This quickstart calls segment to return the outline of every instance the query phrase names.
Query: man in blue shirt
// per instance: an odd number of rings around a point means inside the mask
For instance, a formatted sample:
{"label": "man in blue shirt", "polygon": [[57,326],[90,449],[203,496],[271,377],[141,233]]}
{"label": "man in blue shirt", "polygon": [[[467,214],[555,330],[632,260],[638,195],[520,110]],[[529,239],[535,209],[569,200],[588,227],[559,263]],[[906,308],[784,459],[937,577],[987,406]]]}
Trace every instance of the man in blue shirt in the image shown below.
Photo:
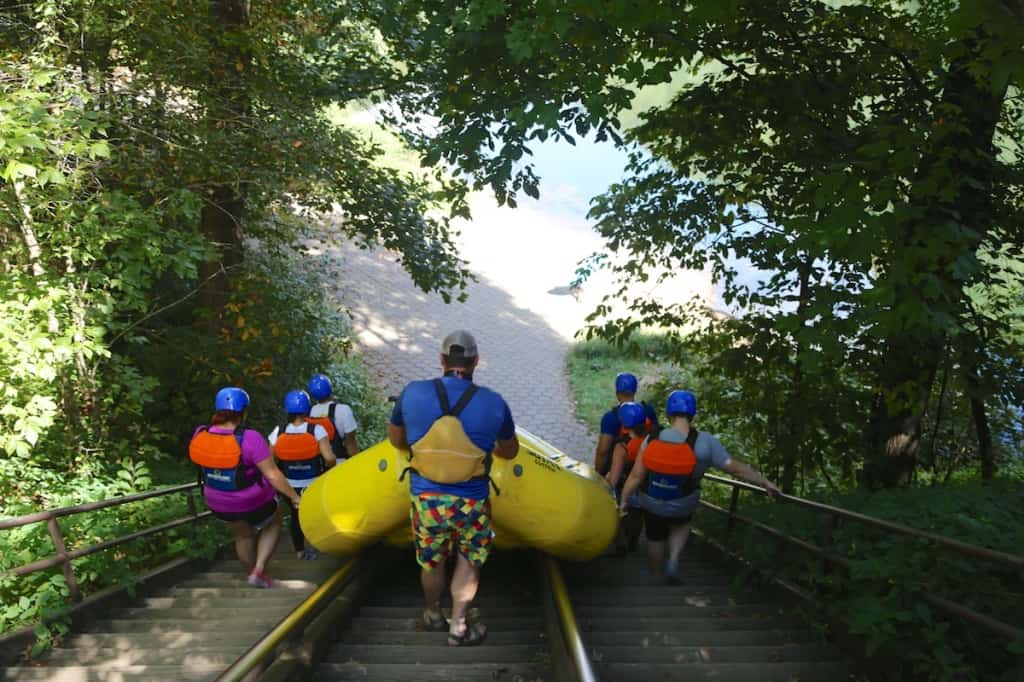
{"label": "man in blue shirt", "polygon": [[[397,448],[411,451],[411,516],[417,561],[421,567],[421,581],[426,602],[423,620],[424,628],[435,631],[449,630],[449,646],[480,645],[487,633],[482,623],[466,623],[466,612],[478,589],[480,570],[489,555],[493,536],[490,519],[490,457],[515,458],[519,447],[509,407],[500,395],[471,381],[479,358],[474,337],[462,329],[449,334],[443,342],[440,357],[443,375],[440,379],[412,382],[406,386],[395,405],[388,428],[389,441]],[[453,548],[457,548],[456,564],[451,584],[453,603],[450,621],[446,623],[439,606],[446,580],[445,566]]]}
{"label": "man in blue shirt", "polygon": [[[622,426],[618,413],[618,406],[625,402],[634,402],[638,386],[638,379],[631,373],[620,373],[615,377],[616,406],[606,412],[602,417],[600,427],[600,435],[595,451],[594,468],[603,476],[607,475],[611,467],[612,459],[611,455],[617,440],[625,436],[625,431]],[[654,408],[646,402],[641,402],[647,416],[647,428],[650,433],[658,433],[658,419]]]}

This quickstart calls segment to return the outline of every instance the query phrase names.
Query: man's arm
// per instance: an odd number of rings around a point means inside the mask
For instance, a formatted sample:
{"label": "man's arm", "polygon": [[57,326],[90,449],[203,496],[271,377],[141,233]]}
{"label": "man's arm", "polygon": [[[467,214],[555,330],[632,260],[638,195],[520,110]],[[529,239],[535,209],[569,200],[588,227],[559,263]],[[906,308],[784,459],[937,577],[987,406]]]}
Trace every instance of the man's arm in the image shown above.
{"label": "man's arm", "polygon": [[514,437],[509,439],[497,440],[494,454],[498,457],[505,459],[511,459],[515,458],[519,450],[519,441]]}
{"label": "man's arm", "polygon": [[405,427],[390,423],[387,425],[388,439],[395,448],[402,450],[408,450],[409,446],[407,442]]}
{"label": "man's arm", "polygon": [[595,451],[594,468],[599,471],[604,467],[605,463],[613,444],[614,436],[610,434],[601,433]]}
{"label": "man's arm", "polygon": [[356,435],[355,431],[353,431],[344,435],[344,444],[346,452],[349,457],[356,455],[359,451],[358,445],[356,439]]}
{"label": "man's arm", "polygon": [[409,448],[402,410],[402,400],[406,391],[403,390],[402,394],[397,398],[387,427],[388,439],[394,447],[400,450],[408,450]]}
{"label": "man's arm", "polygon": [[614,486],[618,482],[622,475],[626,456],[626,446],[620,443],[615,446],[612,457],[612,463],[609,472],[606,476],[606,480]]}
{"label": "man's arm", "polygon": [[513,459],[517,454],[519,450],[519,443],[515,433],[515,427],[509,407],[505,403],[503,421],[498,433],[495,446],[494,453],[497,456],[504,459]]}
{"label": "man's arm", "polygon": [[641,451],[636,460],[621,493],[619,503],[619,508],[621,512],[625,512],[628,506],[628,501],[641,485],[647,474],[646,468],[643,462],[643,451]]}
{"label": "man's arm", "polygon": [[776,494],[780,492],[779,488],[754,468],[734,458],[730,458],[720,469],[734,476],[764,488],[772,494]]}

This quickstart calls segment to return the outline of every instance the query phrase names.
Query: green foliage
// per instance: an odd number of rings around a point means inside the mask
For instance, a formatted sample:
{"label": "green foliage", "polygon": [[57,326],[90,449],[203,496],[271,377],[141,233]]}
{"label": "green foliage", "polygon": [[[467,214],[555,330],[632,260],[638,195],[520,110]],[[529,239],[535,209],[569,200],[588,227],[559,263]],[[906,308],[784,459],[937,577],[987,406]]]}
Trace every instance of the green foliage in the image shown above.
{"label": "green foliage", "polygon": [[[86,595],[111,586],[133,587],[134,577],[173,558],[185,556],[208,556],[228,538],[223,527],[206,522],[198,525],[186,525],[74,560],[71,564],[80,589]],[[0,633],[36,623],[37,640],[33,654],[43,651],[57,638],[68,631],[69,589],[61,569],[57,567],[22,577],[0,577]],[[130,503],[112,508],[64,517],[58,521],[67,549],[71,551],[188,516],[190,511],[183,494]],[[144,491],[153,487],[149,467],[142,461],[126,460],[95,471],[84,481],[79,475],[48,470],[37,475],[46,481],[46,505],[54,507],[75,505]],[[46,523],[37,523],[5,531],[0,536],[0,572],[54,555],[55,551]],[[5,516],[37,511],[38,507],[30,501],[7,498],[0,512]]]}
{"label": "green foliage", "polygon": [[[0,514],[9,515],[100,499],[193,478],[182,453],[194,426],[207,421],[214,390],[225,383],[243,384],[253,393],[253,426],[266,433],[280,418],[280,398],[316,370],[327,370],[356,412],[364,445],[382,434],[384,407],[348,342],[347,321],[323,295],[322,264],[300,246],[310,223],[332,214],[314,240],[349,239],[394,250],[421,289],[459,297],[468,276],[450,241],[449,216],[465,213],[464,187],[441,173],[388,165],[382,146],[330,114],[337,109],[364,107],[403,84],[402,71],[384,52],[371,21],[384,10],[371,4],[301,0],[273,3],[144,0],[140,2],[43,0],[0,7],[0,429]],[[129,575],[224,537],[219,524],[193,538],[186,528],[75,561],[85,592],[126,581]],[[182,503],[155,502],[63,520],[69,546],[79,546],[160,523],[183,513]],[[36,621],[60,610],[67,592],[58,571],[2,582],[0,630]],[[0,533],[0,571],[53,553],[45,526]],[[41,646],[50,630],[40,624]]]}
{"label": "green foliage", "polygon": [[249,425],[267,435],[285,417],[280,402],[289,390],[304,387],[311,374],[324,371],[333,381],[336,397],[352,407],[360,426],[360,438],[364,445],[382,439],[385,420],[383,402],[352,349],[349,320],[324,294],[326,257],[317,257],[295,250],[273,255],[256,248],[246,254],[244,268],[233,278],[227,302],[208,320],[217,330],[215,342],[207,343],[203,329],[156,322],[144,331],[154,341],[128,351],[133,360],[146,374],[177,378],[152,389],[153,409],[146,411],[145,420],[160,431],[177,435],[166,443],[181,452],[196,425],[208,423],[215,391],[226,385],[240,385],[250,393]]}
{"label": "green foliage", "polygon": [[[712,271],[726,303],[743,318],[710,320],[706,309],[691,302],[635,300],[621,317],[607,304],[594,311],[590,333],[618,340],[639,329],[704,327],[726,380],[763,389],[756,409],[784,405],[777,441],[781,451],[800,452],[822,437],[850,443],[849,428],[830,433],[830,419],[807,407],[827,401],[837,406],[843,421],[866,415],[867,427],[856,445],[867,485],[893,485],[909,481],[918,456],[934,376],[947,357],[982,409],[1020,405],[1020,372],[1020,346],[1009,341],[1020,319],[1017,305],[975,307],[981,289],[995,300],[1020,300],[1024,158],[1021,153],[1024,17],[1015,3],[749,1],[648,2],[640,13],[629,3],[429,3],[407,0],[381,29],[392,50],[410,67],[410,86],[398,103],[414,123],[424,111],[436,117],[409,134],[433,162],[450,164],[513,206],[519,191],[536,196],[540,184],[529,161],[531,146],[550,138],[569,140],[590,134],[632,150],[626,177],[592,202],[591,214],[608,247],[586,268],[611,267],[623,286],[685,269]],[[738,262],[767,273],[760,284],[743,277]],[[648,105],[622,140],[620,121]],[[797,462],[784,462],[786,487],[791,486]],[[668,83],[671,96],[649,99]],[[676,356],[690,352],[681,338]]]}
{"label": "green foliage", "polygon": [[[924,593],[946,598],[1019,628],[1024,624],[1021,614],[1024,597],[1014,572],[978,559],[967,558],[917,539],[891,535],[851,522],[841,522],[829,537],[827,521],[807,510],[784,504],[753,502],[746,496],[740,507],[741,513],[809,542],[826,546],[832,551],[851,560],[850,569],[826,568],[818,559],[800,550],[778,544],[739,523],[730,538],[725,536],[724,517],[705,509],[698,516],[698,527],[748,559],[760,570],[808,588],[824,610],[811,616],[844,624],[852,634],[862,638],[868,652],[886,663],[874,676],[887,679],[954,680],[1014,680],[1017,657],[1013,643],[953,617],[922,599]],[[1010,553],[1017,553],[1022,542],[1024,486],[1019,479],[865,494],[827,495],[821,501],[930,532]],[[721,486],[705,484],[706,491],[727,497]]]}
{"label": "green foliage", "polygon": [[[824,627],[830,622],[842,622],[849,631],[862,638],[866,649],[886,661],[876,679],[995,680],[1013,665],[1012,644],[948,616],[920,599],[922,593],[933,593],[1020,627],[1023,596],[1016,576],[982,561],[964,558],[907,537],[893,536],[850,522],[841,522],[829,539],[827,521],[809,511],[744,495],[740,513],[851,559],[851,570],[826,570],[819,560],[798,549],[780,546],[740,524],[728,539],[724,519],[708,509],[697,514],[697,527],[753,562],[756,568],[807,588],[825,611],[808,613]],[[943,403],[945,417],[929,420],[926,430],[936,453],[925,453],[916,488],[886,492],[856,492],[850,456],[859,433],[856,420],[830,409],[824,397],[807,413],[808,422],[817,424],[818,443],[808,453],[800,452],[795,490],[802,496],[934,533],[1017,555],[1023,539],[1024,489],[1021,450],[1012,411],[993,419],[1000,443],[1002,479],[978,484],[974,442],[966,433],[973,427],[964,415],[966,396],[963,387],[947,386],[944,396],[937,385],[931,400]],[[640,397],[661,409],[668,392],[683,387],[698,393],[700,409],[695,425],[718,435],[731,453],[776,479],[784,465],[777,446],[779,420],[784,417],[770,387],[737,384],[722,369],[722,350],[704,345],[700,334],[688,339],[685,360],[672,355],[676,345],[659,336],[643,336],[634,344],[617,345],[598,339],[577,344],[568,358],[570,384],[581,415],[595,430],[612,399],[612,380],[617,371],[629,370],[641,377]],[[703,499],[728,508],[730,489],[708,482],[703,485]]]}

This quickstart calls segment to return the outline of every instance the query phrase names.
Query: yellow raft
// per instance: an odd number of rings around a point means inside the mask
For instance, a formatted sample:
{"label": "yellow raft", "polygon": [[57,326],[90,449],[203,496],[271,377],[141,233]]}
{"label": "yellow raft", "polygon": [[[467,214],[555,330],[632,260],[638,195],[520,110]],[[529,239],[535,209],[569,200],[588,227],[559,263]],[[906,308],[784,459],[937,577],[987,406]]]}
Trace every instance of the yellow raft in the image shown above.
{"label": "yellow raft", "polygon": [[[522,429],[516,429],[521,450],[513,461],[494,457],[491,476],[500,494],[491,493],[495,545],[499,548],[535,548],[564,559],[587,560],[599,555],[614,539],[619,519],[612,490],[590,465],[568,457],[548,443]],[[302,529],[311,544],[328,553],[353,554],[381,539],[393,544],[411,543],[409,480],[399,480],[408,463],[408,452],[396,450],[386,440],[337,465],[314,482],[303,494],[299,512]]]}

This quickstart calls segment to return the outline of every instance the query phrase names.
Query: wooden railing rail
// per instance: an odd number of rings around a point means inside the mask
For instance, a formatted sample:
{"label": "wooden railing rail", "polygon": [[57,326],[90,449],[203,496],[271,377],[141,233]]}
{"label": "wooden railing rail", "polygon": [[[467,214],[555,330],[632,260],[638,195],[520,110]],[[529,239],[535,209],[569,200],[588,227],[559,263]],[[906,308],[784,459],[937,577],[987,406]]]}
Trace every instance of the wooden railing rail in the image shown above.
{"label": "wooden railing rail", "polygon": [[[799,506],[830,517],[824,544],[831,545],[838,519],[847,520],[878,529],[890,534],[907,536],[933,543],[936,547],[971,558],[987,561],[1011,572],[1024,572],[1024,556],[1010,554],[953,539],[852,511],[790,495],[780,493],[772,496],[778,501]],[[768,494],[766,489],[744,482],[713,475],[705,475],[702,480],[732,486],[729,509],[701,499],[701,505],[727,518],[726,538],[731,534],[737,522],[752,528],[780,542],[785,543],[809,553],[822,560],[824,564],[848,569],[851,564],[850,559],[832,550],[793,536],[769,525],[738,513],[740,491]],[[1024,630],[1003,622],[958,603],[936,595],[924,593],[921,598],[939,610],[988,630],[1010,640],[1024,640]],[[800,590],[805,597],[810,595]]]}
{"label": "wooden railing rail", "polygon": [[[3,575],[22,576],[61,565],[72,602],[77,603],[82,600],[82,594],[73,570],[72,561],[147,536],[165,532],[171,529],[207,518],[211,515],[209,511],[198,512],[195,495],[201,489],[197,483],[189,483],[100,501],[36,512],[16,517],[0,519],[0,531],[45,522],[48,527],[55,553],[50,556],[4,571]],[[173,494],[187,494],[188,515],[171,521],[71,551],[67,550],[63,533],[58,522],[60,518],[109,508]]]}

